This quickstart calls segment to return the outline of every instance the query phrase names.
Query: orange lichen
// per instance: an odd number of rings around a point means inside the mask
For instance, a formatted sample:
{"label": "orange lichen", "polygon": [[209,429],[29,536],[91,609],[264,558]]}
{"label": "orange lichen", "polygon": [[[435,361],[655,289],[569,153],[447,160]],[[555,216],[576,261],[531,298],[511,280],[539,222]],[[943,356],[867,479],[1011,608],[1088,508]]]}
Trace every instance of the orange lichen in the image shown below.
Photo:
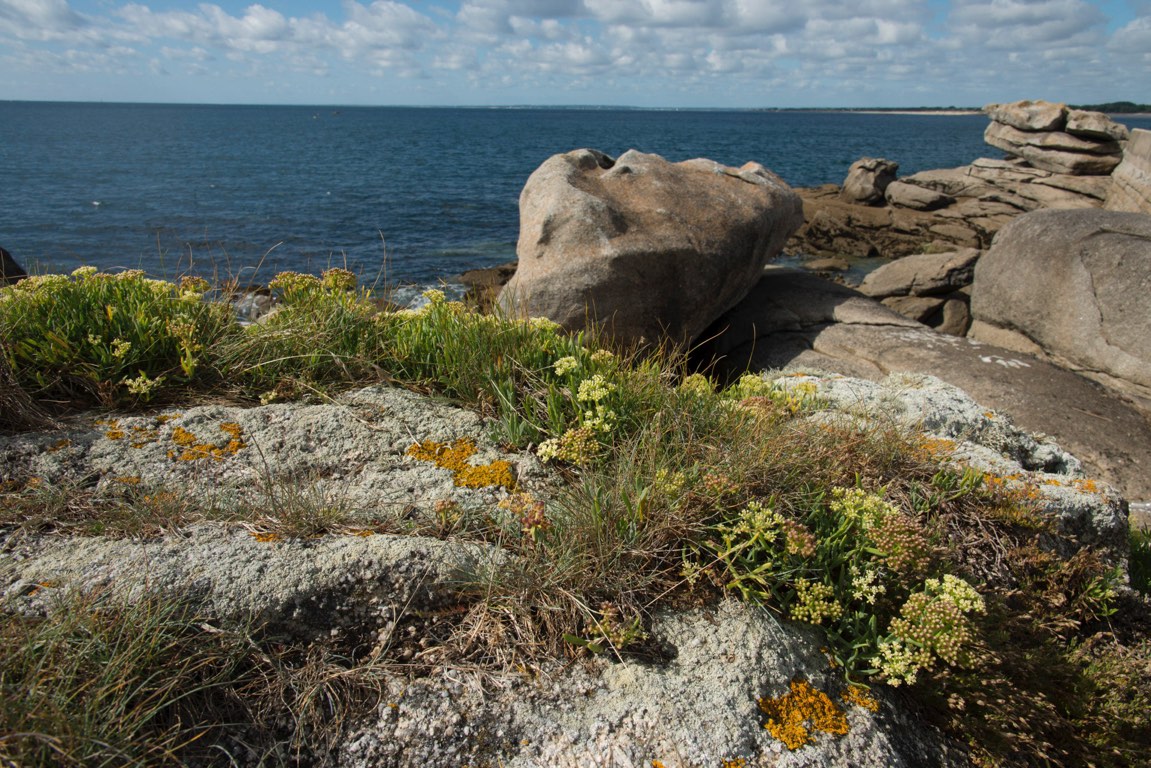
{"label": "orange lichen", "polygon": [[281,538],[278,534],[271,532],[251,532],[251,536],[258,542],[263,543],[268,543],[277,541]]}
{"label": "orange lichen", "polygon": [[132,447],[137,449],[142,448],[158,439],[159,432],[158,429],[148,427],[134,426],[131,428],[133,437]]}
{"label": "orange lichen", "polygon": [[765,697],[758,700],[759,707],[767,716],[765,728],[772,736],[781,741],[792,751],[814,742],[814,732],[819,731],[835,735],[845,735],[849,729],[844,711],[826,695],[801,678],[791,681],[789,693],[773,698]]}
{"label": "orange lichen", "polygon": [[921,438],[919,446],[921,453],[928,458],[945,457],[954,453],[957,444],[951,439],[934,437],[925,435]]}
{"label": "orange lichen", "polygon": [[73,442],[69,439],[65,438],[56,441],[46,450],[50,453],[54,453],[71,446]]}
{"label": "orange lichen", "polygon": [[726,758],[721,761],[720,768],[746,768],[747,764],[746,759],[741,757],[735,758]]}
{"label": "orange lichen", "polygon": [[234,455],[246,446],[242,438],[242,431],[239,425],[233,422],[224,422],[218,428],[230,437],[226,445],[218,445],[213,443],[202,441],[191,432],[180,426],[175,427],[172,433],[172,440],[182,451],[171,450],[167,453],[169,458],[179,461],[192,461],[206,459],[221,461],[228,456]]}
{"label": "orange lichen", "polygon": [[459,487],[478,488],[496,486],[512,489],[515,484],[510,462],[503,460],[497,460],[485,465],[472,465],[467,462],[477,451],[475,443],[472,439],[464,437],[456,440],[449,444],[426,440],[410,447],[406,454],[422,461],[433,463],[439,467],[452,470],[455,484]]}
{"label": "orange lichen", "polygon": [[840,693],[840,697],[845,703],[859,706],[872,712],[877,712],[879,708],[879,701],[872,696],[864,686],[850,685]]}
{"label": "orange lichen", "polygon": [[184,415],[181,413],[173,413],[169,414],[162,414],[156,417],[156,422],[161,425],[168,423],[168,422],[182,417]]}
{"label": "orange lichen", "polygon": [[115,478],[116,482],[126,485],[139,485],[141,482],[141,478],[138,476],[123,476]]}
{"label": "orange lichen", "polygon": [[127,432],[120,428],[118,419],[102,419],[95,422],[95,426],[106,427],[105,433],[105,437],[111,440],[120,440],[127,437]]}

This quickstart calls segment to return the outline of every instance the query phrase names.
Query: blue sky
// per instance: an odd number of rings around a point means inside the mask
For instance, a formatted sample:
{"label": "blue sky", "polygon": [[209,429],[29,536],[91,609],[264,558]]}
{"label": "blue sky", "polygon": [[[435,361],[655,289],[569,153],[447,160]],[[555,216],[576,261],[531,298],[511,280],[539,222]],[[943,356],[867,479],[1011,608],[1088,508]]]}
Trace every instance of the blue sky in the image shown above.
{"label": "blue sky", "polygon": [[260,3],[181,0],[0,0],[0,99],[234,103],[471,105],[592,104],[662,107],[746,107],[979,105],[1030,97],[1085,104],[1120,99],[1151,103],[1151,0],[574,0],[347,0],[337,3],[296,0]]}

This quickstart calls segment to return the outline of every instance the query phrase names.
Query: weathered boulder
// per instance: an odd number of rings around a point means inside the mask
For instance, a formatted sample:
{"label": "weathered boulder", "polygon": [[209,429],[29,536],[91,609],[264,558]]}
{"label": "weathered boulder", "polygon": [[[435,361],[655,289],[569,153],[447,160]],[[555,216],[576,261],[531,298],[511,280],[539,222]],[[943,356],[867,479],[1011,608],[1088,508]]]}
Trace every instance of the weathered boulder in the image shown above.
{"label": "weathered boulder", "polygon": [[949,252],[911,255],[882,266],[866,276],[859,287],[860,293],[875,298],[883,298],[893,296],[930,296],[952,292],[972,283],[974,265],[982,253],[976,248]]}
{"label": "weathered boulder", "polygon": [[0,286],[15,283],[28,275],[20,266],[6,249],[0,246]]}
{"label": "weathered boulder", "polygon": [[1026,100],[1005,104],[987,104],[982,111],[989,116],[992,121],[1027,131],[1045,131],[1062,130],[1066,124],[1066,105],[1059,103],[1053,103],[1041,100]]}
{"label": "weathered boulder", "polygon": [[521,223],[516,274],[498,297],[502,308],[522,314],[543,315],[573,330],[594,323],[604,326],[619,343],[684,343],[696,337],[712,320],[748,293],[766,263],[780,252],[786,239],[803,222],[801,200],[782,180],[755,162],[735,170],[701,158],[673,164],[656,155],[629,151],[616,160],[596,151],[584,149],[551,157],[530,176],[520,197]]}
{"label": "weathered boulder", "polygon": [[928,188],[905,182],[895,181],[888,185],[885,194],[886,201],[893,205],[924,211],[930,211],[945,207],[955,202],[954,198]]}
{"label": "weathered boulder", "polygon": [[1151,214],[1151,131],[1143,129],[1134,129],[1124,151],[1123,160],[1111,175],[1112,184],[1103,207],[1109,210]]}
{"label": "weathered boulder", "polygon": [[1021,217],[1000,231],[988,253],[976,265],[971,308],[977,321],[1021,334],[1061,363],[1151,404],[1151,218],[1138,214],[1098,210],[1090,211],[1039,211]]}
{"label": "weathered boulder", "polygon": [[882,204],[885,199],[884,194],[889,184],[895,180],[899,165],[885,159],[864,157],[851,164],[840,194],[847,201],[865,204]]}
{"label": "weathered boulder", "polygon": [[943,333],[965,335],[970,325],[969,297],[967,289],[972,280],[974,265],[982,252],[976,249],[965,249],[960,251],[911,255],[882,266],[866,276],[859,287],[860,293],[880,300],[884,305],[907,317],[918,321]]}
{"label": "weathered boulder", "polygon": [[745,369],[808,368],[877,381],[894,372],[928,373],[964,390],[977,401],[1010,417],[1020,428],[1048,435],[1085,463],[1091,473],[1119,487],[1128,499],[1151,499],[1151,416],[1105,387],[1044,360],[980,341],[935,332],[844,286],[837,285],[800,270],[771,268],[747,298],[717,321],[705,335],[711,340],[696,352],[702,360],[719,359],[718,372],[736,374]]}

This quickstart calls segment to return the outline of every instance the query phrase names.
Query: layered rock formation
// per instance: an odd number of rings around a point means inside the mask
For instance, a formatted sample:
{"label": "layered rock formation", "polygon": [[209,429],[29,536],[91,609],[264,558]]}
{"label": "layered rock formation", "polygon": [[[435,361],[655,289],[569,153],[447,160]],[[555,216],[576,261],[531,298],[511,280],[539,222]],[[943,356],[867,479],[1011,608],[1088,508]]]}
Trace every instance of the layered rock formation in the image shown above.
{"label": "layered rock formation", "polygon": [[[990,105],[985,109],[992,120],[984,136],[987,143],[1008,153],[1006,159],[983,158],[960,168],[924,171],[894,180],[891,162],[865,157],[860,168],[853,166],[843,187],[832,185],[799,191],[804,202],[805,224],[787,244],[788,252],[824,256],[897,258],[920,252],[929,244],[937,249],[988,248],[996,232],[1019,214],[1042,209],[1071,209],[1109,207],[1118,210],[1143,210],[1151,207],[1151,183],[1151,138],[1140,138],[1128,144],[1130,161],[1119,164],[1128,130],[1101,113],[1079,111],[1046,102],[1020,102],[1004,105]],[[857,191],[867,168],[887,168],[882,208],[873,207],[879,202],[873,192]]]}
{"label": "layered rock formation", "polygon": [[788,236],[803,222],[800,200],[782,180],[755,162],[735,170],[701,158],[673,164],[656,155],[629,151],[616,160],[593,150],[579,150],[551,157],[530,176],[520,197],[519,268],[498,299],[505,310],[547,317],[571,329],[599,323],[621,344],[672,342],[684,343],[696,337],[712,320],[746,295],[766,263],[780,252]]}
{"label": "layered rock formation", "polygon": [[992,121],[985,131],[984,140],[990,145],[1022,159],[1035,168],[1055,173],[1075,175],[1107,175],[1119,164],[1122,151],[1121,142],[1127,139],[1127,129],[1100,113],[1068,109],[1065,105],[1039,101],[1023,101],[1010,104],[992,104],[983,109]]}

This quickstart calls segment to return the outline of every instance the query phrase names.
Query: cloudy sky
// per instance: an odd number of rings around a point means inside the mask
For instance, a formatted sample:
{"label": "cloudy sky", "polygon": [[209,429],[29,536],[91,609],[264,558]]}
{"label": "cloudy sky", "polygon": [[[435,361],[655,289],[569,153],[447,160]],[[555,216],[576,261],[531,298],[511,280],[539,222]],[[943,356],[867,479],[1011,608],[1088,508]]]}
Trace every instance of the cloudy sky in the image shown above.
{"label": "cloudy sky", "polygon": [[1029,97],[1088,104],[1119,99],[1151,103],[1151,0],[495,0],[292,0],[262,4],[184,0],[0,0],[0,99],[234,103],[472,105],[565,104],[670,107],[746,107],[974,105]]}

